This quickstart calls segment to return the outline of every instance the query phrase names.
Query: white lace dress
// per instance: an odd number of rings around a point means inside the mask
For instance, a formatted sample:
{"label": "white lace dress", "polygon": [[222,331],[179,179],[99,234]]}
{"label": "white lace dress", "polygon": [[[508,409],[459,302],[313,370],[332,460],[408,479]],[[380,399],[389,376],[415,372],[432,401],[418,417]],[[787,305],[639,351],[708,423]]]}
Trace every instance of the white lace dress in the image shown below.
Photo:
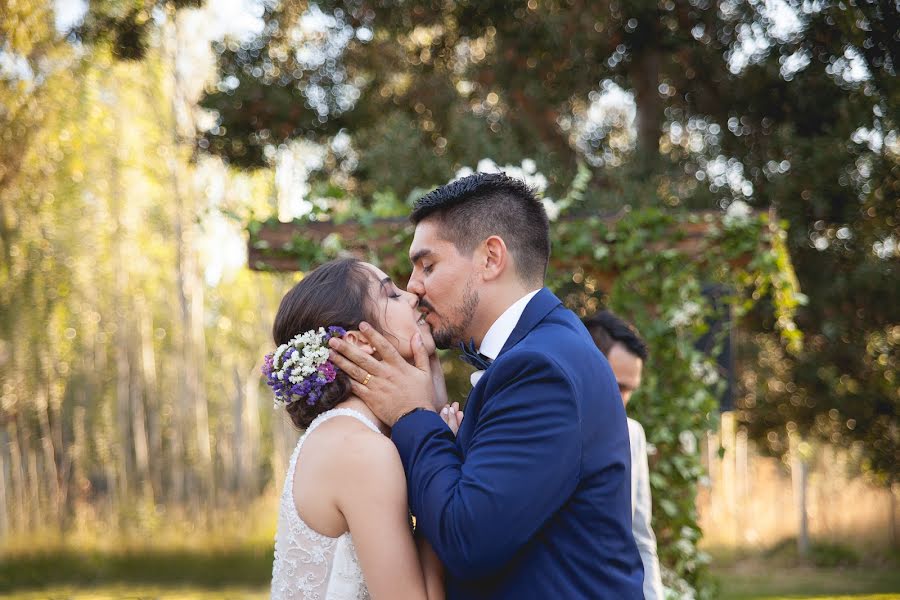
{"label": "white lace dress", "polygon": [[304,442],[322,423],[336,416],[348,416],[358,419],[374,431],[379,432],[377,426],[359,412],[348,408],[334,408],[318,416],[299,440],[290,460],[280,504],[275,543],[275,552],[271,590],[271,599],[276,600],[359,600],[370,598],[358,560],[351,536],[348,532],[336,538],[329,537],[316,532],[301,519],[295,506],[293,490],[294,475],[299,454]]}

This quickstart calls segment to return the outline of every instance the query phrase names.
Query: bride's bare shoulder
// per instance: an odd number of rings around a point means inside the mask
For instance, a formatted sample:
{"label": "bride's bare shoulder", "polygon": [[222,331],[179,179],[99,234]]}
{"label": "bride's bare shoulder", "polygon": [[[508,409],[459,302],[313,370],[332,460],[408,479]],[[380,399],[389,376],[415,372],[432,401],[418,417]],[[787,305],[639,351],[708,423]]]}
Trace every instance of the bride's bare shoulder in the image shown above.
{"label": "bride's bare shoulder", "polygon": [[393,442],[387,437],[368,428],[363,423],[345,423],[339,430],[333,430],[331,454],[333,458],[332,469],[334,488],[339,507],[343,511],[351,508],[352,503],[365,499],[383,505],[404,504],[406,500],[406,479],[400,456]]}

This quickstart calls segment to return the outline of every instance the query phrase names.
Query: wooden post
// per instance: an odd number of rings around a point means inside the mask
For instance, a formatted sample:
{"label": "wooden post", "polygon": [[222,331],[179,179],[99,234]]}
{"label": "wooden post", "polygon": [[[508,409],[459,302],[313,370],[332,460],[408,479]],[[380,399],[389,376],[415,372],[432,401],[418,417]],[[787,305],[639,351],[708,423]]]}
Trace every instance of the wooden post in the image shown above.
{"label": "wooden post", "polygon": [[896,549],[898,548],[898,541],[900,541],[900,535],[898,535],[896,512],[897,512],[897,504],[896,500],[897,496],[898,485],[892,485],[889,489],[889,514],[890,534],[891,548]]}
{"label": "wooden post", "polygon": [[748,445],[747,430],[741,429],[736,433],[735,448],[736,478],[736,487],[735,522],[739,544],[744,544],[748,541],[747,536],[747,522],[746,517],[748,508],[749,488]]}
{"label": "wooden post", "polygon": [[800,483],[799,510],[800,519],[799,523],[798,544],[798,554],[803,558],[808,557],[809,553],[808,503],[808,467],[806,461],[801,458],[799,462]]}
{"label": "wooden post", "polygon": [[724,412],[721,416],[721,445],[724,451],[722,459],[722,475],[721,482],[725,511],[725,518],[728,524],[729,540],[730,545],[736,545],[739,540],[735,524],[737,520],[736,510],[735,455],[735,417],[733,412]]}
{"label": "wooden post", "polygon": [[804,445],[797,433],[789,433],[791,461],[791,474],[794,494],[797,523],[797,547],[798,555],[804,559],[808,557],[809,551],[808,508],[807,496],[808,488],[808,467],[806,459],[803,455]]}

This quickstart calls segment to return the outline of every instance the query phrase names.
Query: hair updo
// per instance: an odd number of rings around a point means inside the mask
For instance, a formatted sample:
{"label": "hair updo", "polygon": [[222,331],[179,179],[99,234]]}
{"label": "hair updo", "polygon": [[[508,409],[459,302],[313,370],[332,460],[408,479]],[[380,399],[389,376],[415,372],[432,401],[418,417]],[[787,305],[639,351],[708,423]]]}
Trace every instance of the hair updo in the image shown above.
{"label": "hair updo", "polygon": [[[345,258],[328,262],[310,272],[283,297],[274,321],[272,333],[276,346],[287,343],[298,334],[323,327],[336,326],[348,330],[358,330],[362,321],[373,323],[370,312],[370,286],[374,278],[359,259]],[[295,401],[286,405],[286,409],[296,427],[304,429],[319,415],[345,401],[352,392],[350,378],[345,372],[339,370],[335,380],[324,388],[322,395],[315,404],[310,405],[303,401]]]}

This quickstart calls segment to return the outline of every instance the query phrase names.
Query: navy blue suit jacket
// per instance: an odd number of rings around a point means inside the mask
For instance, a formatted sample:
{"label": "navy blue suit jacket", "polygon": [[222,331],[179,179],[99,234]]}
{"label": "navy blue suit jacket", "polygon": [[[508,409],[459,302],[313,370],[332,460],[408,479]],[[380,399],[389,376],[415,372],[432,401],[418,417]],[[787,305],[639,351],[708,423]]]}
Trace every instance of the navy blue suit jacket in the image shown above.
{"label": "navy blue suit jacket", "polygon": [[613,372],[579,320],[546,288],[532,298],[501,352],[474,387],[465,406],[465,417],[456,440],[436,412],[417,411],[399,420],[391,431],[407,475],[411,511],[417,516],[417,527],[431,543],[447,570],[448,599],[599,599],[626,600],[642,598],[642,563],[632,535],[630,501],[630,451],[625,413]]}

